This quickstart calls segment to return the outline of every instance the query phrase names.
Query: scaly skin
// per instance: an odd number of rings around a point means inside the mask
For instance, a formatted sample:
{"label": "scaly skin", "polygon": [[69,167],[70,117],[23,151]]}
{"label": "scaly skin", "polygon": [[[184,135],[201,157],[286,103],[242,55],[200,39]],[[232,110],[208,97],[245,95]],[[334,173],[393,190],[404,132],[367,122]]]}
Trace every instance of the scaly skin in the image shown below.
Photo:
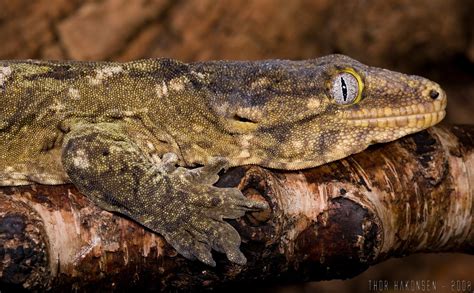
{"label": "scaly skin", "polygon": [[390,141],[437,124],[445,115],[446,97],[439,85],[426,79],[367,66],[343,55],[332,55],[312,60],[300,61],[273,60],[249,62],[218,61],[186,64],[168,59],[143,60],[129,63],[14,61],[0,61],[0,185],[49,184],[73,183],[89,198],[105,209],[122,213],[163,235],[178,252],[191,259],[197,259],[214,266],[211,249],[226,253],[231,261],[244,265],[246,259],[239,250],[240,236],[223,218],[238,218],[247,211],[263,209],[266,205],[248,200],[235,188],[214,188],[220,170],[229,166],[256,164],[266,167],[291,170],[313,167],[357,153],[374,143]]}

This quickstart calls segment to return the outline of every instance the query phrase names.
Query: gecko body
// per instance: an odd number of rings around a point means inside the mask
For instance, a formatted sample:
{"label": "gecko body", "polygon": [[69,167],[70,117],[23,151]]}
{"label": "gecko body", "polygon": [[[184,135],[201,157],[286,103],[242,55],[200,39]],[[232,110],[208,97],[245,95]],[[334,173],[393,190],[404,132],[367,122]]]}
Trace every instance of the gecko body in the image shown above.
{"label": "gecko body", "polygon": [[293,170],[313,167],[349,156],[363,150],[373,143],[386,142],[429,127],[439,122],[445,116],[446,96],[438,84],[423,78],[368,66],[343,55],[331,55],[317,59],[300,61],[275,60],[253,61],[220,61],[185,63],[169,59],[152,59],[125,63],[91,62],[0,61],[0,186],[12,186],[36,183],[47,184],[73,183],[80,191],[104,209],[124,214],[163,236],[180,253],[190,259],[196,259],[214,266],[211,249],[225,253],[232,262],[244,264],[246,259],[239,249],[240,236],[223,218],[239,218],[247,211],[254,211],[266,208],[265,204],[248,200],[236,188],[218,188],[212,185],[217,181],[219,171],[230,166],[254,164],[270,168]]}

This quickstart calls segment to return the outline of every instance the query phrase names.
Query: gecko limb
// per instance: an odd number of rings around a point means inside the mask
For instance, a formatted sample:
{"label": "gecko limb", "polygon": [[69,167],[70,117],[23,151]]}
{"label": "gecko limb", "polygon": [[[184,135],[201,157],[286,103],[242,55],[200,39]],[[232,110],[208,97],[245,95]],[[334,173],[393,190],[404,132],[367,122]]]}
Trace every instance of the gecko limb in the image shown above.
{"label": "gecko limb", "polygon": [[63,145],[62,160],[64,168],[70,179],[79,190],[102,208],[124,214],[163,236],[179,253],[189,259],[197,259],[211,266],[215,266],[211,250],[225,253],[230,261],[240,264],[246,264],[246,258],[239,249],[241,239],[236,230],[222,219],[233,219],[243,216],[245,212],[263,209],[267,205],[246,199],[237,188],[219,188],[212,185],[218,180],[218,172],[227,167],[227,161],[222,158],[214,158],[209,164],[199,168],[191,169],[176,166],[177,160],[176,154],[168,153],[164,155],[160,163],[153,162],[131,137],[116,124],[101,123],[99,124],[84,124],[77,126],[67,135]]}

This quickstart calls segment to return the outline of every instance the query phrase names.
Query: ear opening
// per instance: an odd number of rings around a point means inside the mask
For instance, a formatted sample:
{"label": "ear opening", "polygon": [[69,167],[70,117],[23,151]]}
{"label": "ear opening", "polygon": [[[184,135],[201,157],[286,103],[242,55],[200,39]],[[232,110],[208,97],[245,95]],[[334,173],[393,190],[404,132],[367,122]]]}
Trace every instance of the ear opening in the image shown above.
{"label": "ear opening", "polygon": [[234,114],[234,115],[227,119],[226,127],[228,131],[232,132],[230,133],[242,134],[251,132],[257,129],[258,125],[258,123],[257,122],[250,119],[237,114]]}

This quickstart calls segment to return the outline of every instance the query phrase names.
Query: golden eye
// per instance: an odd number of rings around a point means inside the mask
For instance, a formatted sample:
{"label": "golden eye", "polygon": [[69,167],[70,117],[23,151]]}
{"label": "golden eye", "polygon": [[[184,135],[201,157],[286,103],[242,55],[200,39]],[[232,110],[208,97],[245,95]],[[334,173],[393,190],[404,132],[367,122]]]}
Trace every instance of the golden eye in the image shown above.
{"label": "golden eye", "polygon": [[360,77],[354,70],[349,68],[350,69],[345,69],[334,76],[331,85],[331,95],[338,104],[346,105],[358,103],[361,99],[363,87],[362,81]]}

